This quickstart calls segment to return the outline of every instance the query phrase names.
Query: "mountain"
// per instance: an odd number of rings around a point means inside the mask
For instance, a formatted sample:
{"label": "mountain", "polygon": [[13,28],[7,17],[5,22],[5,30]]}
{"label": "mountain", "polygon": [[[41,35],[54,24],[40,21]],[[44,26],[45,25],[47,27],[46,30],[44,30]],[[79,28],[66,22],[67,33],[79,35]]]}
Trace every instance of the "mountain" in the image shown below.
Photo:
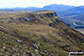
{"label": "mountain", "polygon": [[43,7],[44,9],[56,11],[56,12],[59,11],[63,11],[74,7],[72,6],[71,6],[60,4],[51,4],[53,5],[48,5]]}
{"label": "mountain", "polygon": [[75,7],[68,10],[75,11],[82,13],[84,12],[84,6],[78,6],[80,7]]}
{"label": "mountain", "polygon": [[81,15],[69,16],[68,15],[69,19],[79,20],[80,21],[84,21],[84,14],[79,14]]}
{"label": "mountain", "polygon": [[[55,11],[60,19],[65,22],[66,25],[74,29],[78,29],[76,28],[77,26],[79,30],[80,28],[81,29],[82,26],[84,29],[84,6],[77,6],[79,7],[71,6],[63,5],[57,4],[59,5],[53,4],[53,5],[49,5],[44,7],[46,10],[50,10]],[[80,24],[81,22],[81,25],[74,25],[74,23],[79,23]]]}
{"label": "mountain", "polygon": [[78,21],[84,21],[83,16],[84,18],[84,6],[79,6],[81,7],[76,7],[68,10],[68,11],[72,12],[67,15],[64,16],[71,18],[70,19],[80,20]]}
{"label": "mountain", "polygon": [[80,26],[79,30],[80,29],[82,28],[80,27],[84,27],[84,6],[78,6],[80,7],[75,7],[67,10],[63,12],[62,11],[62,15],[61,13],[59,14],[58,14],[61,19],[66,23],[70,24],[72,28],[73,28],[78,27],[76,26],[78,25],[74,25],[73,23],[77,23],[78,22],[83,24],[81,25],[79,25],[78,28]]}
{"label": "mountain", "polygon": [[48,10],[57,11],[55,12],[60,11],[66,10],[70,8],[73,8],[75,6],[71,6],[60,4],[51,4],[53,5],[48,5],[43,7],[43,8],[32,7],[20,8],[21,7],[13,8],[5,8],[0,10],[20,10],[33,11],[44,10]]}
{"label": "mountain", "polygon": [[5,56],[22,56],[20,55],[25,56],[35,56],[33,55],[37,56],[39,55],[42,56],[68,56],[67,52],[78,51],[84,51],[84,35],[79,32],[75,30],[70,28],[64,24],[64,22],[60,20],[57,16],[55,12],[51,11],[40,11],[36,12],[18,12],[20,13],[14,12],[6,14],[0,15],[0,48],[1,46],[0,51],[0,55]]}
{"label": "mountain", "polygon": [[77,15],[84,14],[84,6],[80,6],[78,7],[74,7],[69,9],[65,11],[63,11],[65,17],[66,16],[70,16]]}
{"label": "mountain", "polygon": [[68,26],[74,29],[76,26],[75,27],[74,23],[78,23],[78,22],[83,24],[79,26],[84,26],[84,21],[83,23],[84,19],[83,20],[84,16],[84,6],[78,6],[78,7],[66,5],[60,4],[51,4],[53,5],[48,5],[43,7],[43,8],[32,7],[22,8],[19,7],[15,8],[10,8],[0,9],[0,11],[26,11],[30,12],[33,11],[31,12],[38,11],[47,10],[51,10],[57,13],[58,17],[63,21],[66,22],[64,23],[71,26]]}
{"label": "mountain", "polygon": [[41,8],[31,7],[23,8],[19,7],[15,7],[17,8],[8,8],[0,9],[0,11],[35,11],[40,9]]}

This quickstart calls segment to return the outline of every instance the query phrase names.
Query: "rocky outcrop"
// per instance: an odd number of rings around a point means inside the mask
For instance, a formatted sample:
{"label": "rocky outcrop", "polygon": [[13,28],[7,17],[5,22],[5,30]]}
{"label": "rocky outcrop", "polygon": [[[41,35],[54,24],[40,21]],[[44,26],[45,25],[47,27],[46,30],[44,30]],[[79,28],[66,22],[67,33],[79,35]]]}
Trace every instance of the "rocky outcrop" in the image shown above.
{"label": "rocky outcrop", "polygon": [[[15,17],[11,17],[9,21],[16,22],[29,22],[37,20],[41,20],[39,19],[38,18],[38,17],[44,19],[45,17],[49,18],[53,18],[53,17],[57,16],[55,12],[51,11],[42,11],[38,12],[35,12],[31,14],[30,12],[27,16],[26,14],[25,17],[18,17],[20,18]],[[41,13],[40,14],[40,12],[41,12]]]}

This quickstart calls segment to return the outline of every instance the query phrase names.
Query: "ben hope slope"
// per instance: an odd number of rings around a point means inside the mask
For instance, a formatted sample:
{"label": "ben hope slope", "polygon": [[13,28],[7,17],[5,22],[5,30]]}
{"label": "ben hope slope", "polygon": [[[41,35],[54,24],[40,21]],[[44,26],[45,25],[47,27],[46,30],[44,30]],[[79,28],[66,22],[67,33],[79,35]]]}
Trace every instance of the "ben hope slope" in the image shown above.
{"label": "ben hope slope", "polygon": [[67,56],[67,52],[72,51],[83,51],[84,49],[84,35],[77,31],[70,28],[63,23],[57,16],[55,12],[51,11],[40,11],[36,12],[23,12],[15,13],[11,13],[0,15],[0,55],[5,56],[11,56],[9,55],[14,56]]}

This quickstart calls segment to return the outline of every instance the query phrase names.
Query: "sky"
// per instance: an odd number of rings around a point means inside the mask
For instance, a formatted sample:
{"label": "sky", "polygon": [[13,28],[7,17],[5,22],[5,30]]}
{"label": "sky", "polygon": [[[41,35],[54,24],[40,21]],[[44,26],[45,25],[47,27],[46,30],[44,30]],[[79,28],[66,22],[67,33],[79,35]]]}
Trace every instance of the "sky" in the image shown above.
{"label": "sky", "polygon": [[30,6],[35,7],[41,7],[52,4],[61,4],[75,6],[84,6],[84,0],[0,0],[0,8],[9,8],[22,7],[32,7]]}

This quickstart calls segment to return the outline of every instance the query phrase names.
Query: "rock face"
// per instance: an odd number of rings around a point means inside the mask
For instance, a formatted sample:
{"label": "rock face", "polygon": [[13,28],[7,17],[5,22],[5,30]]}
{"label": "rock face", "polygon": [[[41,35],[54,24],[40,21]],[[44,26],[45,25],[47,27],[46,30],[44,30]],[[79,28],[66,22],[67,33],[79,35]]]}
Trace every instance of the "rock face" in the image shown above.
{"label": "rock face", "polygon": [[[41,11],[37,12],[33,12],[29,13],[27,12],[21,13],[17,13],[9,14],[6,16],[7,15],[0,16],[0,20],[4,20],[5,22],[1,24],[0,25],[0,47],[3,47],[0,49],[1,55],[6,56],[6,55],[8,56],[12,55],[13,56],[13,55],[18,56],[28,56],[32,55],[39,56],[37,55],[44,56],[67,56],[67,52],[70,51],[83,51],[84,49],[84,35],[79,32],[72,29],[65,25],[57,16],[55,12],[51,11]],[[9,16],[11,15],[11,17],[7,17]],[[5,46],[5,50],[4,48]]]}
{"label": "rock face", "polygon": [[[57,15],[56,14],[55,12],[52,13],[51,11],[50,14],[48,10],[48,14],[47,12],[46,14],[44,10],[41,15],[39,12],[31,14],[30,14],[27,16],[20,17],[18,18],[16,17],[12,18],[14,17],[9,18],[13,21],[18,22],[28,22],[32,21],[39,19],[36,17],[42,18],[47,17],[51,18]],[[36,19],[36,18],[37,18],[38,19]]]}

